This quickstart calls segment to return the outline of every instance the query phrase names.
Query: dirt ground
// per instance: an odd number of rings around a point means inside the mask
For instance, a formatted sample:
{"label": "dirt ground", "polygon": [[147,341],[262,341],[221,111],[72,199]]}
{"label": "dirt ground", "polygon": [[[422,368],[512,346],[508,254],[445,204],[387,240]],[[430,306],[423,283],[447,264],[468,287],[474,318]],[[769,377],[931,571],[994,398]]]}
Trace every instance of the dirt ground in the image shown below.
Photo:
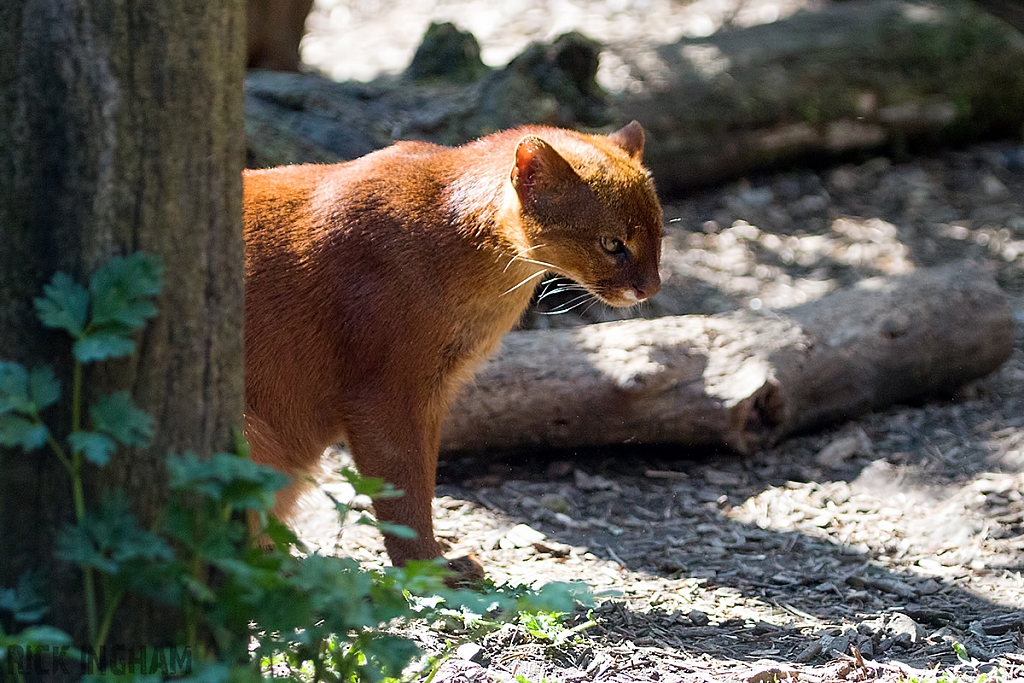
{"label": "dirt ground", "polygon": [[[534,454],[507,462],[462,461],[442,463],[436,505],[437,532],[457,556],[473,550],[497,583],[585,579],[599,595],[591,627],[559,643],[546,642],[510,625],[458,652],[443,665],[435,681],[635,681],[902,681],[957,674],[963,680],[1024,679],[1024,329],[1012,357],[997,373],[962,389],[954,399],[893,407],[821,433],[803,435],[750,457],[661,446]],[[1024,147],[1017,140],[898,160],[872,158],[829,169],[786,171],[734,183],[665,205],[664,287],[644,315],[718,313],[742,307],[781,308],[802,303],[866,277],[901,273],[966,257],[987,263],[1012,298],[1018,321],[1024,321]],[[298,528],[313,548],[352,555],[371,566],[387,563],[380,540],[364,526],[338,527],[322,495],[309,496]],[[581,317],[531,315],[533,326],[581,324]],[[420,634],[428,651],[441,652],[446,634],[424,629]],[[616,313],[595,305],[584,321],[612,319]],[[345,496],[344,486],[328,476],[323,488]],[[584,624],[587,613],[572,615],[568,624]]]}
{"label": "dirt ground", "polygon": [[[497,583],[584,579],[600,594],[592,627],[557,647],[509,627],[483,640],[472,661],[451,659],[437,681],[506,680],[519,674],[533,681],[767,681],[788,676],[809,681],[900,680],[956,670],[967,680],[996,669],[1009,681],[1024,674],[1024,332],[1011,359],[995,374],[963,389],[954,400],[896,407],[820,433],[794,438],[750,458],[664,446],[536,454],[509,462],[465,461],[442,463],[436,513],[438,535],[452,546],[452,555],[475,551]],[[868,276],[902,272],[963,257],[986,261],[1024,314],[1024,147],[1007,141],[896,163],[880,158],[827,170],[788,172],[733,184],[666,207],[665,289],[654,307],[656,313],[712,313],[740,306],[791,306]],[[339,529],[322,499],[309,498],[301,525],[306,542],[325,551],[352,554],[371,566],[386,563],[381,542],[363,526]],[[426,644],[440,651],[443,635],[424,630]],[[326,490],[345,496],[344,485],[328,480]],[[964,645],[968,662],[959,660],[952,643]]]}

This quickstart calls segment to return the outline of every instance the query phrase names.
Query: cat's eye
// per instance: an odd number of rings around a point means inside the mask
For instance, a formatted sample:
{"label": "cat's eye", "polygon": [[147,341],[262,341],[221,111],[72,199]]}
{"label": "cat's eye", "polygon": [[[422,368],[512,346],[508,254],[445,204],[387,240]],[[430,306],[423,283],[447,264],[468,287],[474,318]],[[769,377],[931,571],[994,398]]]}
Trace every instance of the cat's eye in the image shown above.
{"label": "cat's eye", "polygon": [[605,252],[615,255],[622,254],[625,252],[625,246],[621,239],[611,237],[600,237],[600,245]]}

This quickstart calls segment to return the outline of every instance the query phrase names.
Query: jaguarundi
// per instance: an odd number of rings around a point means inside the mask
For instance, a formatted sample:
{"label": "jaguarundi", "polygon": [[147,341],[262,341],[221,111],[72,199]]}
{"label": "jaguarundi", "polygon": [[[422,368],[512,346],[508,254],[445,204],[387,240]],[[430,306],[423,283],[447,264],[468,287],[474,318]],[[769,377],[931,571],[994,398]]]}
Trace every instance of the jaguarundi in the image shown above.
{"label": "jaguarundi", "polygon": [[[538,278],[549,271],[573,279],[606,304],[626,308],[648,299],[658,291],[662,213],[650,175],[641,164],[645,134],[636,121],[609,135],[591,135],[551,127],[530,126],[499,132],[453,149],[423,142],[401,142],[352,161],[331,165],[296,165],[244,172],[245,274],[245,428],[254,459],[293,476],[293,484],[278,494],[274,513],[287,520],[304,485],[303,473],[314,469],[327,446],[344,441],[362,475],[383,478],[405,495],[373,502],[378,519],[412,528],[417,538],[384,537],[393,564],[442,556],[442,547],[434,537],[431,510],[442,421],[456,393],[524,313]],[[465,574],[480,573],[479,565],[464,558],[449,564]]]}

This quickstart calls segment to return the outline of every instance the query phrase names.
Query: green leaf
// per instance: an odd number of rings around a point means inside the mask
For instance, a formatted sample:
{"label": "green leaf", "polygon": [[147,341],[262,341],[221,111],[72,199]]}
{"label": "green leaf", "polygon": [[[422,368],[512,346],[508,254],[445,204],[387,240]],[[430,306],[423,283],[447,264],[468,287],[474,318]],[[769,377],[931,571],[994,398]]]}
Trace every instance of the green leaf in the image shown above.
{"label": "green leaf", "polygon": [[260,531],[273,542],[275,548],[284,552],[288,552],[290,547],[299,545],[300,541],[292,529],[272,516],[268,520],[267,525]]}
{"label": "green leaf", "polygon": [[[133,661],[130,657],[137,656],[135,651],[129,649],[129,659],[123,663],[124,668],[129,670],[125,673],[113,673],[108,669],[101,669],[99,673],[83,675],[78,683],[164,683],[165,679],[161,673],[151,674],[134,673],[132,670],[133,666],[127,663]],[[146,662],[152,662],[153,655],[142,654],[142,661],[135,660],[135,667],[144,667]],[[76,657],[81,661],[86,661],[86,655],[80,655]],[[89,657],[96,658],[95,653],[89,652]],[[112,666],[122,666],[121,661]],[[168,656],[167,661],[171,661]]]}
{"label": "green leaf", "polygon": [[367,524],[377,527],[382,533],[404,539],[414,539],[419,536],[414,530],[407,526],[378,521],[373,521],[364,516],[358,519],[356,523],[361,524]]}
{"label": "green leaf", "polygon": [[25,623],[38,622],[49,610],[46,598],[45,581],[40,573],[30,571],[20,575],[16,589],[0,589],[0,610],[10,613],[16,622]]}
{"label": "green leaf", "polygon": [[116,448],[116,444],[109,436],[94,432],[73,432],[68,437],[68,441],[74,453],[82,453],[87,460],[99,466],[107,465],[109,458]]}
{"label": "green leaf", "polygon": [[56,548],[54,554],[57,558],[83,567],[87,566],[95,568],[102,572],[109,574],[115,573],[118,564],[105,556],[92,536],[88,527],[89,519],[87,518],[79,525],[66,526],[58,535]]}
{"label": "green leaf", "polygon": [[104,573],[115,574],[119,572],[123,563],[136,560],[169,560],[173,558],[173,551],[162,539],[139,527],[135,516],[131,513],[126,499],[122,494],[106,497],[97,512],[88,512],[79,525],[66,526],[58,536],[56,554],[59,559],[83,566],[91,566]]}
{"label": "green leaf", "polygon": [[274,492],[289,484],[289,478],[278,470],[229,453],[219,453],[201,461],[192,452],[179,456],[169,456],[170,488],[192,491],[230,505],[236,509],[269,509],[273,503]]}
{"label": "green leaf", "polygon": [[395,488],[389,483],[380,478],[370,477],[364,477],[350,467],[343,467],[339,473],[355,490],[356,494],[366,495],[372,499],[384,499],[401,497],[405,493]]}
{"label": "green leaf", "polygon": [[0,445],[11,447],[19,446],[27,451],[35,450],[45,444],[49,432],[45,425],[38,424],[19,416],[5,414],[0,416]]}
{"label": "green leaf", "polygon": [[190,576],[185,575],[180,578],[183,586],[194,599],[201,602],[213,603],[217,600],[217,595],[211,588],[201,581]]}
{"label": "green leaf", "polygon": [[518,611],[541,612],[557,612],[566,613],[571,612],[577,602],[589,607],[594,603],[590,587],[583,583],[552,582],[546,584],[536,591],[531,591],[519,598],[517,605]]}
{"label": "green leaf", "polygon": [[23,366],[16,363],[0,361],[0,415],[13,412],[28,416],[34,416],[41,410],[51,405],[60,398],[60,383],[56,378],[53,370],[49,365],[33,369],[30,374]]}
{"label": "green leaf", "polygon": [[[71,659],[81,659],[82,653],[76,648],[70,647],[71,637],[66,633],[52,626],[40,625],[38,626],[31,626],[13,635],[5,635],[2,629],[0,629],[0,662],[4,661],[6,655],[16,651],[15,648],[22,650],[43,647],[50,648],[53,656]],[[6,670],[12,671],[9,665]]]}
{"label": "green leaf", "polygon": [[409,560],[404,567],[391,567],[386,570],[385,578],[393,583],[400,590],[415,595],[430,595],[432,599],[437,597],[437,592],[443,588],[443,579],[451,574],[442,558],[431,560]]}
{"label": "green leaf", "polygon": [[27,642],[33,645],[60,646],[70,645],[72,641],[71,637],[63,631],[54,627],[45,625],[27,627],[18,635]]}
{"label": "green leaf", "polygon": [[368,596],[373,588],[373,575],[361,570],[357,562],[351,558],[318,555],[314,554],[303,559],[297,566],[297,571],[292,579],[292,585],[311,600],[315,608],[323,613],[329,627],[340,631],[356,628],[372,627],[380,621],[374,617],[374,610],[380,606],[372,601],[354,600],[352,596]]}
{"label": "green leaf", "polygon": [[566,631],[565,620],[565,614],[558,612],[538,612],[536,613],[524,613],[520,615],[519,623],[529,635],[535,639],[553,641]]}
{"label": "green leaf", "polygon": [[28,379],[28,373],[24,367],[16,363],[0,361],[0,415],[10,412],[27,413],[31,412],[32,403],[29,396]]}
{"label": "green leaf", "polygon": [[157,309],[148,298],[158,295],[162,287],[162,266],[159,258],[153,255],[140,252],[131,255],[112,259],[92,276],[89,286],[93,306],[90,324],[98,329],[107,326],[134,328],[143,327],[148,319],[156,315]]}
{"label": "green leaf", "polygon": [[79,338],[83,333],[87,314],[89,295],[85,288],[76,282],[67,273],[57,272],[48,285],[44,286],[44,296],[34,299],[37,315],[44,326],[56,329],[64,329],[74,338]]}
{"label": "green leaf", "polygon": [[232,439],[235,449],[235,453],[240,457],[247,459],[251,457],[251,448],[242,430],[237,427],[232,427]]}
{"label": "green leaf", "polygon": [[29,378],[29,394],[36,410],[41,411],[56,402],[60,397],[61,385],[50,365],[32,369]]}
{"label": "green leaf", "polygon": [[182,547],[207,561],[211,561],[236,556],[247,539],[247,527],[245,521],[236,517],[225,517],[224,506],[212,501],[193,497],[183,501],[184,496],[176,496],[168,506],[165,523],[162,530],[167,537],[179,542]]}
{"label": "green leaf", "polygon": [[72,349],[74,356],[79,362],[86,363],[107,360],[107,359],[125,357],[135,352],[135,343],[131,339],[111,333],[98,333],[83,337],[74,343]]}
{"label": "green leaf", "polygon": [[100,398],[89,410],[94,430],[110,436],[122,444],[130,446],[147,446],[152,437],[153,427],[153,420],[148,414],[134,406],[127,391],[121,391]]}
{"label": "green leaf", "polygon": [[191,675],[177,680],[177,683],[227,683],[233,679],[232,670],[227,664],[219,663],[203,663],[200,668]]}
{"label": "green leaf", "polygon": [[379,681],[386,678],[400,680],[403,672],[409,664],[422,655],[422,651],[417,643],[410,639],[390,634],[373,634],[364,641],[362,649],[367,662],[359,667],[363,679],[369,681]]}

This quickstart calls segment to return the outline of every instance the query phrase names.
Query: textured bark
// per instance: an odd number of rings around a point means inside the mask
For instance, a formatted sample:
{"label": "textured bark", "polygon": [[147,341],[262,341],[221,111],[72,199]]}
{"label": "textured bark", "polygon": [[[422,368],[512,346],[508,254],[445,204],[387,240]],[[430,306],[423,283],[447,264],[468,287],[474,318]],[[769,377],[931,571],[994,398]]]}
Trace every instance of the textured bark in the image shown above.
{"label": "textured bark", "polygon": [[898,278],[866,280],[857,287],[790,310],[758,314],[746,311],[716,316],[686,316],[596,324],[570,330],[536,330],[509,333],[498,356],[485,366],[451,411],[443,435],[443,453],[498,453],[525,447],[577,447],[624,443],[677,443],[687,445],[724,445],[744,454],[778,441],[786,435],[850,418],[900,401],[950,391],[997,368],[1012,353],[1013,320],[1008,298],[980,265],[963,262]]}
{"label": "textured bark", "polygon": [[997,135],[1018,135],[1024,120],[1024,40],[1018,32],[966,0],[850,0],[830,3],[772,23],[664,45],[641,41],[604,47],[628,65],[636,86],[617,98],[602,93],[594,80],[598,48],[577,35],[529,48],[506,67],[469,86],[415,84],[409,79],[379,79],[370,84],[337,83],[312,75],[253,72],[247,76],[246,122],[249,166],[350,159],[401,139],[419,139],[454,145],[496,130],[527,123],[610,130],[636,118],[648,129],[645,159],[662,193],[670,194],[775,166],[902,150],[914,145],[934,146]]}
{"label": "textured bark", "polygon": [[[129,360],[104,366],[87,377],[89,395],[129,388],[137,405],[155,417],[155,441],[150,449],[122,452],[88,484],[93,502],[106,488],[124,488],[144,525],[166,498],[165,455],[186,450],[206,455],[229,445],[231,427],[240,424],[242,405],[242,318],[243,282],[240,171],[244,157],[242,99],[244,64],[244,5],[242,0],[167,0],[151,3],[126,3],[113,0],[9,0],[0,9],[0,195],[0,357],[32,366],[50,363],[60,369],[67,394],[68,341],[40,329],[30,302],[57,269],[67,271],[82,281],[109,257],[141,250],[162,256],[166,280],[156,320],[137,338],[139,352]],[[0,585],[9,586],[28,568],[51,570],[51,620],[80,637],[83,631],[80,589],[72,570],[51,561],[55,531],[69,519],[71,507],[67,477],[51,456],[0,449],[0,534],[4,548]],[[153,645],[171,642],[176,621],[173,614],[141,604],[130,604],[120,611],[110,642]]]}

